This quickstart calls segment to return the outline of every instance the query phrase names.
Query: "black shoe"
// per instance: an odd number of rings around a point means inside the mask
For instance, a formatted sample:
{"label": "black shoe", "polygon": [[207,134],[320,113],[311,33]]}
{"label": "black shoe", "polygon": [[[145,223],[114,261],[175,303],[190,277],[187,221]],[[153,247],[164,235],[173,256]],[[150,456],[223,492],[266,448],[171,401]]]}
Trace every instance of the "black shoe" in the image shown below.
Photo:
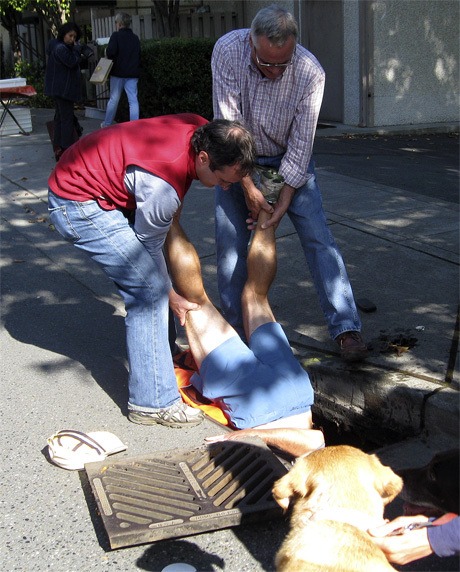
{"label": "black shoe", "polygon": [[58,162],[62,155],[64,151],[65,150],[61,148],[57,148],[54,153],[56,162]]}
{"label": "black shoe", "polygon": [[360,333],[356,331],[350,331],[340,334],[336,339],[336,340],[340,347],[341,356],[344,361],[353,362],[361,361],[368,357],[368,349]]}

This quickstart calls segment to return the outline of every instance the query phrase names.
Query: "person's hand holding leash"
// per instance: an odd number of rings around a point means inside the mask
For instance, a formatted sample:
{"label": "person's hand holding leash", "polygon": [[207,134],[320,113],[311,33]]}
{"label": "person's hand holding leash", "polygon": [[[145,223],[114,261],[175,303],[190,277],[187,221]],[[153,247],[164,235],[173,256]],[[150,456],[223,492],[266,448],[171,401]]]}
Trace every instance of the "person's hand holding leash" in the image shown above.
{"label": "person's hand holding leash", "polygon": [[427,556],[433,553],[428,539],[427,526],[421,527],[414,527],[420,523],[431,525],[429,520],[426,516],[420,515],[416,516],[401,516],[382,526],[368,530],[368,532],[372,539],[381,549],[385,554],[389,561],[395,563],[402,565]]}

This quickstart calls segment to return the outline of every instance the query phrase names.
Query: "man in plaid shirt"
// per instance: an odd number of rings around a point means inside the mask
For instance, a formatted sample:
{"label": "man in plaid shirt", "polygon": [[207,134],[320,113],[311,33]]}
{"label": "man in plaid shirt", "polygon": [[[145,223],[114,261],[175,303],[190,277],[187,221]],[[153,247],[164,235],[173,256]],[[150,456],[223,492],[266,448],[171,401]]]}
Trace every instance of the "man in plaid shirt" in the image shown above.
{"label": "man in plaid shirt", "polygon": [[[216,187],[216,237],[218,264],[218,280],[222,309],[228,322],[242,334],[241,294],[246,278],[246,254],[251,231],[261,209],[272,214],[262,227],[277,226],[286,212],[294,225],[300,239],[328,326],[331,337],[339,344],[342,358],[348,361],[359,361],[367,356],[368,350],[360,334],[361,324],[348,276],[341,254],[328,228],[312,159],[313,142],[324,90],[325,73],[313,54],[297,43],[298,27],[292,15],[281,7],[273,5],[259,10],[249,29],[235,30],[225,35],[216,42],[212,57],[214,117],[242,121],[252,133],[256,143],[258,172],[281,181],[278,200],[269,203],[258,188],[260,179],[248,176],[227,190]],[[252,216],[247,224],[248,210]]]}

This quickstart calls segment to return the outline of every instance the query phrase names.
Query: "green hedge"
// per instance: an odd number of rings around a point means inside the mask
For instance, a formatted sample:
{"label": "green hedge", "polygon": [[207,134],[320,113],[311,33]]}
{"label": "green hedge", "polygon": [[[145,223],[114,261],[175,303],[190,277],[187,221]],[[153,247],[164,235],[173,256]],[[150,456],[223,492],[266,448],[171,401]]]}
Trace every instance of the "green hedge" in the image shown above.
{"label": "green hedge", "polygon": [[[141,75],[138,86],[140,111],[140,117],[144,118],[167,114],[185,112],[197,113],[208,119],[212,119],[213,114],[212,105],[212,94],[211,57],[215,39],[200,39],[166,38],[168,39],[142,41],[141,62]],[[125,97],[121,100],[117,116],[117,121],[126,121],[129,117],[127,102]]]}
{"label": "green hedge", "polygon": [[10,73],[4,77],[18,77],[25,78],[27,85],[31,85],[35,88],[37,95],[21,100],[21,105],[33,108],[54,108],[54,99],[44,95],[45,72],[42,63],[38,61],[31,63],[20,61],[15,64],[14,69],[9,72]]}
{"label": "green hedge", "polygon": [[[212,119],[212,82],[210,62],[215,39],[197,38],[192,39],[180,38],[165,38],[167,39],[141,41],[141,75],[138,88],[139,94],[140,116],[144,118],[167,114],[185,112],[197,113],[208,119]],[[24,63],[18,65],[13,75],[27,78],[27,82],[35,87],[38,95],[28,102],[31,107],[54,107],[53,100],[43,95],[44,71],[39,64]],[[118,108],[116,121],[126,121],[130,118],[125,94],[124,93]]]}

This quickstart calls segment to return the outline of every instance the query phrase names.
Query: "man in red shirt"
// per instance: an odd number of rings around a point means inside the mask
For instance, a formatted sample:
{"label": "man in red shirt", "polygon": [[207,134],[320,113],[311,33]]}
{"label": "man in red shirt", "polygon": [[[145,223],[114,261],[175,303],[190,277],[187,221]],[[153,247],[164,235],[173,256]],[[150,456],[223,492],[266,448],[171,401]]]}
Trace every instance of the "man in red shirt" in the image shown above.
{"label": "man in red shirt", "polygon": [[[128,418],[135,423],[148,424],[158,423],[173,427],[196,425],[202,420],[202,412],[184,405],[179,396],[168,338],[168,301],[177,314],[198,307],[175,293],[172,288],[163,253],[163,245],[174,216],[180,209],[183,199],[193,180],[197,179],[208,188],[217,185],[226,188],[248,174],[253,168],[254,144],[251,134],[237,121],[217,120],[209,123],[201,116],[190,114],[177,114],[119,124],[84,137],[65,152],[49,178],[49,210],[51,222],[62,236],[90,256],[116,285],[125,303],[129,380]],[[135,221],[129,221],[134,210]]]}

